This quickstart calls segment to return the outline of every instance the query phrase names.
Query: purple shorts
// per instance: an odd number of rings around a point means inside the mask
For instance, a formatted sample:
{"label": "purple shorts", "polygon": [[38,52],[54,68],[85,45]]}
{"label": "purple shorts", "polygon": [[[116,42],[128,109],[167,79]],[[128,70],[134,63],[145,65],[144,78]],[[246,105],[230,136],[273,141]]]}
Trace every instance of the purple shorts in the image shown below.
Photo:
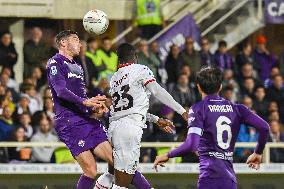
{"label": "purple shorts", "polygon": [[57,133],[59,138],[62,142],[66,144],[70,151],[74,158],[75,157],[77,156],[81,153],[89,150],[94,149],[101,143],[107,141],[107,137],[105,129],[103,125],[99,120],[88,118],[79,117],[79,118],[77,116],[73,117],[63,118],[56,120],[56,125],[55,129]]}
{"label": "purple shorts", "polygon": [[203,178],[198,180],[198,189],[237,189],[237,183],[230,179],[214,178],[215,179],[207,178]]}

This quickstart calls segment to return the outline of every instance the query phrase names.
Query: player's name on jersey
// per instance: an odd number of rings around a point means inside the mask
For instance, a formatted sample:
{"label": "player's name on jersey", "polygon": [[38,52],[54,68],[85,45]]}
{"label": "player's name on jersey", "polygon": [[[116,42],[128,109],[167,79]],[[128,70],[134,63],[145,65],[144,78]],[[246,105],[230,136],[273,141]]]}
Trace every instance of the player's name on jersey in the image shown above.
{"label": "player's name on jersey", "polygon": [[114,85],[113,87],[117,87],[121,85],[124,80],[127,79],[127,78],[129,74],[127,72],[126,74],[122,76],[119,80],[113,81]]}
{"label": "player's name on jersey", "polygon": [[231,105],[208,105],[208,107],[211,113],[212,112],[233,112],[233,109]]}

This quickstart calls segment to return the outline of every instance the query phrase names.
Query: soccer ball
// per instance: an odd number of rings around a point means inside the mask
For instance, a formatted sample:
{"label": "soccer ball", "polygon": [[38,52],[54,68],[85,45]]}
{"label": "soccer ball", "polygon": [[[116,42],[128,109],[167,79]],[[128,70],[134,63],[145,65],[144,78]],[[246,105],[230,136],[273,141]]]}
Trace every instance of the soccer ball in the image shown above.
{"label": "soccer ball", "polygon": [[109,20],[107,17],[106,13],[103,12],[103,11],[96,9],[92,10],[90,10],[90,11],[86,13],[83,19],[83,25],[85,29],[88,33],[93,34],[99,35],[103,33],[107,30],[109,24]]}

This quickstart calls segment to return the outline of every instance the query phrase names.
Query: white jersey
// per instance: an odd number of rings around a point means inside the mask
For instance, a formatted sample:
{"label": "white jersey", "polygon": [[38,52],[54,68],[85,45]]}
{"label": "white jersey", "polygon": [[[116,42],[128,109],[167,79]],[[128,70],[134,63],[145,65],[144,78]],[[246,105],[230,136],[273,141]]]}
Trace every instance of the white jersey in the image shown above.
{"label": "white jersey", "polygon": [[149,108],[149,100],[151,93],[145,86],[149,83],[155,81],[154,75],[150,69],[146,66],[138,64],[125,64],[120,66],[118,70],[112,77],[110,83],[110,93],[112,97],[112,105],[110,108],[110,122],[129,115],[132,114],[139,114],[146,118],[146,115]]}

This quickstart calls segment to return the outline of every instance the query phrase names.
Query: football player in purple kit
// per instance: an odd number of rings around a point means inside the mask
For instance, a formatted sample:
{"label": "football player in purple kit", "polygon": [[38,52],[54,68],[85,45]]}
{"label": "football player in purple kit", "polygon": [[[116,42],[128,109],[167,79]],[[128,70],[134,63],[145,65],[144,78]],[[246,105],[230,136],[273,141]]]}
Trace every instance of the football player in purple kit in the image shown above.
{"label": "football player in purple kit", "polygon": [[220,69],[213,67],[203,67],[197,74],[197,83],[198,89],[202,96],[202,101],[195,104],[189,109],[188,131],[188,135],[185,141],[182,145],[166,154],[156,157],[154,164],[155,169],[159,165],[164,166],[163,164],[171,158],[175,157],[182,156],[191,151],[194,152],[198,151],[200,163],[200,171],[198,183],[198,188],[201,189],[237,189],[237,182],[234,170],[232,165],[234,148],[240,127],[241,122],[254,127],[259,132],[258,143],[253,154],[249,156],[246,163],[253,169],[258,169],[260,165],[263,151],[269,134],[269,124],[243,105],[233,103],[224,99],[218,95],[222,87],[222,73]]}
{"label": "football player in purple kit", "polygon": [[[93,154],[109,163],[111,172],[113,164],[112,148],[107,138],[106,133],[102,124],[99,120],[91,118],[94,111],[108,111],[104,104],[106,97],[104,96],[99,96],[88,98],[84,78],[84,72],[80,65],[73,60],[73,57],[79,55],[81,44],[77,32],[69,30],[65,30],[56,35],[56,41],[59,51],[56,55],[49,59],[47,66],[47,73],[49,85],[52,93],[55,110],[55,129],[60,140],[66,144],[73,156],[77,161],[82,169],[83,173],[80,178],[77,184],[77,189],[93,189],[94,185],[94,179],[97,174],[96,162],[94,158]],[[152,187],[150,185],[140,172],[136,171],[132,183],[135,187],[142,189],[148,189]],[[169,121],[158,118],[159,119],[152,122],[155,122],[166,131],[170,133],[169,127],[166,127],[173,124]],[[100,177],[108,183],[112,183],[113,174],[107,172]],[[111,187],[97,186],[94,187],[100,189],[106,189]]]}
{"label": "football player in purple kit", "polygon": [[75,31],[67,30],[59,33],[56,37],[56,42],[58,46],[59,52],[48,61],[47,70],[48,81],[52,93],[56,116],[55,117],[55,129],[60,140],[65,143],[81,167],[84,173],[80,178],[77,185],[77,189],[92,189],[94,184],[94,178],[97,174],[96,169],[96,162],[93,156],[92,152],[98,157],[112,164],[112,149],[107,140],[107,137],[101,122],[90,117],[95,109],[101,109],[106,98],[105,96],[98,96],[88,99],[84,79],[84,74],[80,65],[73,60],[73,57],[79,55],[81,44],[78,36]]}

